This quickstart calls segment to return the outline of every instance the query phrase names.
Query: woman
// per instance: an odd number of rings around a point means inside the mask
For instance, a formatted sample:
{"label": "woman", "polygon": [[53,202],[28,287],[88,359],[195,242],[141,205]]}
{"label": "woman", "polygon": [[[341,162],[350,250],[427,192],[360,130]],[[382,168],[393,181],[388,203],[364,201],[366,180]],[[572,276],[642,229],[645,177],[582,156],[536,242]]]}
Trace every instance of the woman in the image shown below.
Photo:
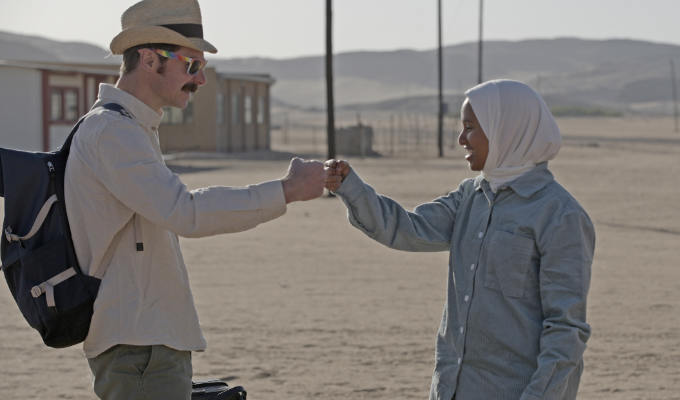
{"label": "woman", "polygon": [[389,198],[379,195],[359,178],[346,161],[327,160],[327,188],[338,194],[347,206],[350,223],[375,240],[394,249],[409,251],[450,251],[449,279],[446,304],[436,343],[436,359],[430,394],[430,400],[511,399],[575,399],[583,366],[582,356],[591,330],[586,320],[586,302],[594,245],[594,231],[589,217],[574,198],[553,178],[546,163],[558,153],[561,141],[559,130],[547,106],[537,93],[519,81],[497,80],[481,84],[467,91],[461,112],[462,126],[458,141],[467,152],[466,158],[472,171],[482,171],[478,177],[464,180],[457,189],[445,196],[420,205],[411,213]]}

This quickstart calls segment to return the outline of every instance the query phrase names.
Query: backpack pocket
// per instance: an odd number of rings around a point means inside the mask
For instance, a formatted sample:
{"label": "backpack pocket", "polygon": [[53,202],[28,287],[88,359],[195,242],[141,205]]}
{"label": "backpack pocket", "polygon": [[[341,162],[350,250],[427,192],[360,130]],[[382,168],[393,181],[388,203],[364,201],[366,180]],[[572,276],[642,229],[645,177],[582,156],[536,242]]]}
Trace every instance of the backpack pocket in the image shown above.
{"label": "backpack pocket", "polygon": [[27,322],[41,334],[45,343],[53,347],[62,347],[82,341],[87,334],[92,313],[92,308],[101,280],[81,273],[66,237],[59,237],[38,248],[30,251],[11,265],[4,268],[7,280],[13,295]]}

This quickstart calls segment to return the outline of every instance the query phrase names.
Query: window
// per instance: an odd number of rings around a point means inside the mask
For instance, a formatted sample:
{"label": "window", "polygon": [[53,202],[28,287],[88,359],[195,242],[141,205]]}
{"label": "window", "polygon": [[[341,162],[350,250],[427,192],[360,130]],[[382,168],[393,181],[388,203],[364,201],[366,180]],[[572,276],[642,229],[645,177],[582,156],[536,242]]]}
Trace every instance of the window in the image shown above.
{"label": "window", "polygon": [[249,94],[244,97],[244,121],[246,125],[248,125],[252,123],[252,98]]}
{"label": "window", "polygon": [[50,121],[59,122],[75,122],[78,118],[78,90],[74,88],[52,88],[50,94]]}
{"label": "window", "polygon": [[69,121],[73,121],[77,120],[78,116],[78,96],[76,90],[68,90],[64,92],[64,120]]}
{"label": "window", "polygon": [[163,115],[161,123],[171,125],[182,124],[182,110],[177,108],[171,107],[163,107]]}
{"label": "window", "polygon": [[193,122],[193,100],[190,100],[186,108],[182,109],[174,107],[163,107],[163,115],[161,123],[170,125],[189,124]]}
{"label": "window", "polygon": [[265,117],[265,101],[264,96],[260,96],[258,99],[257,116],[257,123],[260,124],[264,124]]}
{"label": "window", "polygon": [[62,96],[60,91],[53,90],[51,94],[51,106],[50,121],[58,121],[62,119]]}
{"label": "window", "polygon": [[216,123],[219,124],[223,124],[224,122],[224,96],[221,92],[217,94],[216,103]]}
{"label": "window", "polygon": [[193,118],[194,114],[193,109],[194,111],[193,98],[182,111],[183,111],[183,119],[184,123],[193,123]]}
{"label": "window", "polygon": [[233,93],[232,95],[231,106],[231,113],[232,125],[236,125],[240,124],[240,108],[239,97],[240,97],[238,93]]}

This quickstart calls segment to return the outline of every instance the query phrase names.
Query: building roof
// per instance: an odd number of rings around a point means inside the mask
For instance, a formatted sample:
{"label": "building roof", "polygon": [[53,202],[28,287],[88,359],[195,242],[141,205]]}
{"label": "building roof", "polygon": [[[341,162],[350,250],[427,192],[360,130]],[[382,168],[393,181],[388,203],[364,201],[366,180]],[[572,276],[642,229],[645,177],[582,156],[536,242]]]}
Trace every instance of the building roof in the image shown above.
{"label": "building roof", "polygon": [[234,73],[230,72],[226,73],[222,72],[218,72],[216,76],[220,79],[228,79],[246,81],[255,82],[266,83],[270,85],[274,84],[276,81],[271,75],[267,74],[238,73]]}
{"label": "building roof", "polygon": [[[6,60],[0,60],[0,67],[9,67],[51,71],[60,72],[72,72],[92,74],[115,75],[119,75],[119,65],[115,64],[66,63],[60,62],[25,61]],[[270,85],[274,84],[276,80],[270,74],[263,74],[222,72],[218,72],[216,76],[220,79],[229,79],[252,82],[266,83]]]}
{"label": "building roof", "polygon": [[74,72],[91,74],[114,75],[119,75],[119,65],[111,64],[76,64],[56,62],[17,61],[13,60],[0,60],[0,67],[9,67],[29,69],[46,70],[58,72]]}

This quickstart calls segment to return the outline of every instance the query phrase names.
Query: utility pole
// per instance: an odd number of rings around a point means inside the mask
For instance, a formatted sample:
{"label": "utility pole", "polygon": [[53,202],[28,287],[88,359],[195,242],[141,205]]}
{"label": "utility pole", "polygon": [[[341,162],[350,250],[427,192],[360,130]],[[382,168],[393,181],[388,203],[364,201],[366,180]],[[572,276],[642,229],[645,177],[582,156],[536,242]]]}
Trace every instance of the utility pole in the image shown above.
{"label": "utility pole", "polygon": [[443,68],[442,45],[442,12],[441,0],[438,0],[438,102],[439,106],[438,115],[438,155],[440,158],[444,156],[443,151],[443,116],[444,112],[443,95]]}
{"label": "utility pole", "polygon": [[333,78],[333,69],[332,24],[332,0],[326,0],[326,75],[327,97],[327,144],[328,148],[327,155],[327,159],[334,159],[336,155],[335,142],[334,109]]}
{"label": "utility pole", "polygon": [[483,82],[483,73],[482,75],[483,67],[483,0],[479,0],[479,29],[478,52],[478,84]]}
{"label": "utility pole", "polygon": [[676,133],[679,132],[678,117],[678,101],[676,81],[674,62],[673,59],[670,59],[671,76],[672,84],[672,92],[674,108],[674,130]]}

